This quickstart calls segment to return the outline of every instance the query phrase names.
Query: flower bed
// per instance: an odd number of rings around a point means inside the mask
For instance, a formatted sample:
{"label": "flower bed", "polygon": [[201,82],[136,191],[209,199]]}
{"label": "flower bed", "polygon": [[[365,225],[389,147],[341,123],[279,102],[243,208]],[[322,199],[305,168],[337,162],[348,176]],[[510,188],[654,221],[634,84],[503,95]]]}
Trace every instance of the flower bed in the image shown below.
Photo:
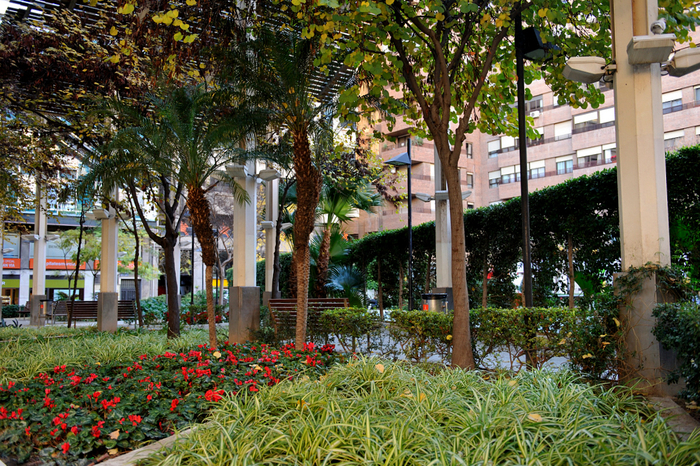
{"label": "flower bed", "polygon": [[264,345],[239,345],[226,343],[216,350],[202,345],[190,351],[178,353],[167,352],[153,357],[143,355],[135,361],[88,365],[78,368],[56,366],[50,373],[42,373],[27,382],[0,385],[0,454],[13,457],[20,463],[35,455],[72,461],[135,448],[147,442],[163,438],[206,417],[210,408],[226,396],[247,392],[257,392],[261,386],[274,385],[285,379],[292,379],[303,373],[312,377],[322,375],[337,359],[332,346],[316,347],[311,343],[301,352],[294,351],[293,347],[285,346],[277,350]]}

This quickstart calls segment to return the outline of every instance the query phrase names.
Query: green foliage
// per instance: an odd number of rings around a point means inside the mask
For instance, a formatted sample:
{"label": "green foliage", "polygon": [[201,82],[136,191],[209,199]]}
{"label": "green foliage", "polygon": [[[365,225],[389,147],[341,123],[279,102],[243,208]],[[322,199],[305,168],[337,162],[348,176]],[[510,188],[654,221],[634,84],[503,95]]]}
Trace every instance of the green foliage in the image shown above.
{"label": "green foliage", "polygon": [[136,359],[124,358],[85,365],[60,364],[31,379],[16,383],[12,381],[0,387],[0,437],[5,455],[10,454],[23,463],[32,453],[41,452],[69,462],[101,455],[110,449],[130,450],[172,434],[204,419],[211,407],[225,398],[259,392],[264,387],[304,375],[316,378],[326,372],[337,359],[330,348],[317,349],[312,345],[306,345],[303,351],[293,351],[288,346],[275,350],[264,345],[250,346],[224,343],[217,348],[209,348],[205,345],[192,346],[178,353],[169,351],[154,355],[142,351]]}
{"label": "green foliage", "polygon": [[700,461],[700,437],[697,433],[685,442],[679,441],[660,415],[651,411],[644,401],[633,397],[631,391],[625,388],[607,389],[582,383],[570,372],[524,371],[513,378],[475,371],[443,370],[433,374],[412,365],[371,358],[335,366],[320,381],[299,379],[289,384],[279,384],[252,397],[233,397],[221,401],[213,411],[210,422],[198,428],[180,442],[173,443],[163,454],[152,455],[141,461],[145,466],[189,464],[225,465],[236,464],[288,464],[481,465],[535,464],[545,466],[569,464],[589,464],[690,466]]}
{"label": "green foliage", "polygon": [[161,296],[152,297],[141,300],[141,304],[145,325],[157,325],[165,322],[165,316],[168,310],[167,305],[167,295],[159,295]]}
{"label": "green foliage", "polygon": [[2,317],[4,318],[19,317],[20,315],[20,311],[24,310],[24,306],[16,305],[12,304],[14,305],[3,305],[2,308]]}
{"label": "green foliage", "polygon": [[[281,269],[279,284],[282,297],[289,296],[289,278],[291,267],[292,253],[281,253],[279,257]],[[256,286],[260,287],[261,291],[267,291],[265,288],[265,259],[256,262]],[[226,273],[227,278],[230,282],[232,278],[232,269],[228,269]]]}
{"label": "green foliage", "polygon": [[[340,344],[345,352],[356,352],[361,347],[367,352],[371,351],[372,347],[371,343],[372,337],[378,337],[381,329],[381,324],[377,315],[373,314],[363,308],[345,308],[329,309],[322,312],[320,319],[320,323],[325,332],[333,336]],[[367,345],[362,344],[362,337],[366,337]]]}
{"label": "green foliage", "polygon": [[679,395],[690,400],[700,401],[700,308],[697,303],[687,303],[660,304],[654,309],[653,315],[658,319],[652,332],[659,342],[667,349],[676,351],[679,367],[669,375],[669,383],[677,382],[681,376],[685,379],[686,388],[681,391]]}
{"label": "green foliage", "polygon": [[451,349],[453,315],[436,312],[428,312],[416,310],[392,310],[391,315],[392,322],[389,328],[390,335],[398,344],[405,357],[414,361],[427,361],[430,356],[436,354],[444,361],[448,361]]}

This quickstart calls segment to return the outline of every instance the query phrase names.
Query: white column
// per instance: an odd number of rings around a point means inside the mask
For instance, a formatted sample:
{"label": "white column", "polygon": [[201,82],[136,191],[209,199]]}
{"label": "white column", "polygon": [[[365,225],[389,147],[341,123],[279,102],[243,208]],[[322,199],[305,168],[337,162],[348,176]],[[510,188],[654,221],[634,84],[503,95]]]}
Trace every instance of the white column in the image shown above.
{"label": "white column", "polygon": [[20,269],[19,274],[19,304],[24,305],[28,303],[30,296],[30,283],[31,279],[32,271],[28,269]]}
{"label": "white column", "polygon": [[[611,0],[613,23],[613,51],[617,66],[614,82],[616,110],[617,157],[622,269],[624,274],[631,267],[640,267],[649,262],[665,265],[670,264],[670,251],[663,134],[660,65],[629,65],[627,47],[633,36],[650,35],[649,25],[658,17],[657,0]],[[643,280],[643,291],[633,297],[631,306],[625,306],[621,313],[622,325],[627,329],[626,342],[629,355],[627,363],[633,372],[626,378],[627,382],[651,394],[663,394],[668,391],[677,391],[677,387],[669,388],[663,380],[665,374],[661,347],[650,332],[656,322],[651,312],[658,301],[655,278]]]}
{"label": "white column", "polygon": [[177,294],[181,296],[181,242],[178,237],[178,241],[174,248],[174,262],[176,274],[177,288]]}
{"label": "white column", "polygon": [[[233,281],[232,286],[256,286],[256,207],[257,203],[256,186],[256,178],[251,175],[244,178],[236,178],[237,182],[246,190],[250,199],[249,203],[234,202],[233,214],[234,218],[233,233],[234,237],[233,260]],[[246,164],[249,173],[255,173],[255,163],[251,161]]]}
{"label": "white column", "polygon": [[118,274],[117,270],[118,262],[117,254],[118,250],[118,222],[115,209],[111,206],[109,209],[109,218],[101,221],[102,227],[101,249],[100,268],[101,283],[100,292],[105,293],[111,292],[116,293],[118,289]]}
{"label": "white column", "polygon": [[93,294],[94,282],[94,277],[91,272],[86,270],[83,274],[84,284],[83,288],[84,290],[84,301],[92,301],[95,299]]}
{"label": "white column", "polygon": [[[435,200],[435,231],[436,253],[436,288],[452,288],[451,235],[451,225],[450,221],[448,200]],[[442,191],[446,190],[439,156],[436,148],[434,151],[434,165],[435,191]]]}
{"label": "white column", "polygon": [[204,289],[204,278],[205,274],[204,265],[202,259],[201,245],[199,248],[198,244],[195,240],[195,245],[193,263],[193,268],[194,276],[192,277],[193,283],[193,290],[196,292]]}
{"label": "white column", "polygon": [[633,36],[650,35],[649,26],[658,17],[658,9],[656,0],[612,0],[614,25],[613,48],[617,66],[615,85],[618,185],[623,271],[652,262],[664,265],[670,264],[669,232],[664,150],[660,65],[629,65],[626,48]]}
{"label": "white column", "polygon": [[272,222],[273,228],[269,228],[265,229],[265,291],[272,292],[272,280],[274,269],[275,237],[275,227],[277,220],[279,204],[279,179],[266,181],[266,221]]}
{"label": "white column", "polygon": [[41,191],[40,187],[37,184],[36,191],[37,199],[35,209],[34,233],[38,238],[34,243],[34,251],[32,295],[41,296],[46,296],[45,282],[46,270],[46,250],[47,218],[46,214],[47,210],[47,200],[45,196]]}

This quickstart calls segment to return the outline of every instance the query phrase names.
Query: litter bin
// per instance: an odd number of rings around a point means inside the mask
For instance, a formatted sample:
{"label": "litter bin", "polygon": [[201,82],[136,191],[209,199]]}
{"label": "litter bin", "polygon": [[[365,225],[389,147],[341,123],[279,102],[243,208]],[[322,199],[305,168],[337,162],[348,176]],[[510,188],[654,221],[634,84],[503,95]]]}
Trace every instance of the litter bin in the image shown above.
{"label": "litter bin", "polygon": [[447,297],[447,293],[429,293],[421,295],[422,299],[422,309],[425,311],[446,312]]}

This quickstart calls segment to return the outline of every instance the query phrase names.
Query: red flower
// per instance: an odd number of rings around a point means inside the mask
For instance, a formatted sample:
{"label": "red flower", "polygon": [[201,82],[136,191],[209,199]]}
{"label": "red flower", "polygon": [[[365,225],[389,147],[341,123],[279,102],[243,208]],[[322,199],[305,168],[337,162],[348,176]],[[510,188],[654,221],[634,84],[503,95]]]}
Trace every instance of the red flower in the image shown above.
{"label": "red flower", "polygon": [[65,454],[69,451],[70,445],[68,442],[65,442],[65,443],[61,445],[64,455]]}
{"label": "red flower", "polygon": [[25,433],[28,437],[29,436],[31,435],[31,431],[30,427],[26,427],[25,429]]}
{"label": "red flower", "polygon": [[208,390],[205,394],[205,399],[209,401],[217,402],[222,399],[222,396],[221,396],[224,392],[224,390],[215,391],[213,390]]}
{"label": "red flower", "polygon": [[257,392],[260,390],[258,389],[253,385],[252,384],[249,388],[250,391],[253,392]]}
{"label": "red flower", "polygon": [[[96,438],[99,438],[101,434],[101,433],[100,429],[96,426],[93,426],[91,430],[91,434]],[[104,421],[99,421],[102,422]]]}
{"label": "red flower", "polygon": [[171,411],[174,411],[178,404],[179,404],[179,400],[177,399],[173,399],[171,403]]}
{"label": "red flower", "polygon": [[129,414],[128,419],[132,422],[133,426],[138,426],[136,425],[142,421],[142,420],[141,416],[137,415],[130,415]]}
{"label": "red flower", "polygon": [[71,429],[71,431],[74,435],[78,435],[79,430],[77,426],[73,426]]}
{"label": "red flower", "polygon": [[152,400],[152,395],[148,394],[150,395],[147,395],[147,400],[150,401]]}

